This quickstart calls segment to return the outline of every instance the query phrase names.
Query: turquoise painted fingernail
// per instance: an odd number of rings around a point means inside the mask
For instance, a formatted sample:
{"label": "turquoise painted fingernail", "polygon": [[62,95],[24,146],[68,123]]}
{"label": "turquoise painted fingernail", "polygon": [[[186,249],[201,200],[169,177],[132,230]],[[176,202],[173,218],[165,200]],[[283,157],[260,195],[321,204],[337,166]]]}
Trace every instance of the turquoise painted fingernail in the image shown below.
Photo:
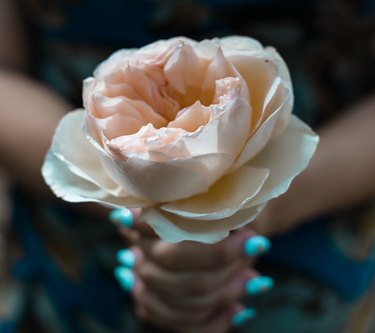
{"label": "turquoise painted fingernail", "polygon": [[271,246],[271,242],[266,237],[260,236],[255,236],[246,240],[244,244],[244,251],[246,256],[253,256],[261,254],[266,252],[269,251],[269,250]]}
{"label": "turquoise painted fingernail", "polygon": [[122,208],[118,209],[115,209],[111,211],[109,215],[109,219],[114,223],[118,223],[122,226],[126,228],[131,228],[133,224],[133,216],[131,212],[128,208]]}
{"label": "turquoise painted fingernail", "polygon": [[124,267],[117,267],[114,272],[115,276],[123,289],[127,292],[131,292],[133,289],[135,284],[135,280],[133,272],[129,269]]}
{"label": "turquoise painted fingernail", "polygon": [[235,314],[232,319],[232,325],[235,327],[239,327],[249,320],[254,318],[256,315],[256,310],[251,308],[247,308]]}
{"label": "turquoise painted fingernail", "polygon": [[274,284],[273,279],[269,277],[265,276],[258,276],[253,278],[248,281],[247,282],[245,286],[245,291],[247,295],[256,295],[266,291],[272,288]]}
{"label": "turquoise painted fingernail", "polygon": [[122,249],[124,250],[120,250],[117,254],[117,258],[118,262],[127,268],[131,269],[132,268],[134,267],[136,258],[135,257],[134,253],[130,250],[126,249]]}

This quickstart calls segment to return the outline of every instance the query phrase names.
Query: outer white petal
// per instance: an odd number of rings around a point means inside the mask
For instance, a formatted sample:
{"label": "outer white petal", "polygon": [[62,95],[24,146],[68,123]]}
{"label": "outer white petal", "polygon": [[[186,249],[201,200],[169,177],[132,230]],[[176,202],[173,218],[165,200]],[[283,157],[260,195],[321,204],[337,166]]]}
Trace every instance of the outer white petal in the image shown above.
{"label": "outer white petal", "polygon": [[289,109],[287,107],[284,113],[283,111],[279,120],[276,125],[273,135],[275,137],[282,133],[288,125],[290,116],[293,110],[294,98],[293,89],[289,71],[287,65],[279,54],[275,49],[271,47],[267,47],[266,49],[269,53],[274,64],[276,65],[278,74],[282,81],[284,86],[286,87],[290,94],[290,98],[288,99]]}
{"label": "outer white petal", "polygon": [[261,169],[244,166],[234,172],[223,177],[210,188],[208,192],[187,199],[161,205],[161,209],[185,218],[189,218],[203,220],[213,220],[222,219],[233,215],[252,200],[261,189],[269,173],[268,169]]}
{"label": "outer white petal", "polygon": [[254,158],[247,164],[254,167],[270,169],[270,174],[264,185],[255,198],[245,207],[250,207],[265,203],[287,191],[293,179],[302,171],[307,167],[309,161],[315,152],[319,139],[317,135],[303,122],[293,115],[287,129],[277,139],[273,140]]}
{"label": "outer white petal", "polygon": [[90,182],[85,179],[78,176],[72,172],[65,163],[50,151],[47,155],[42,170],[42,174],[46,182],[50,187],[56,196],[73,203],[84,202],[95,202],[110,207],[139,207],[145,204],[132,197],[128,197],[124,198],[120,197],[116,197],[110,194],[105,190]]}
{"label": "outer white petal", "polygon": [[[100,156],[97,151],[85,138],[82,131],[82,123],[84,115],[84,110],[79,110],[74,112],[69,113],[63,117],[55,133],[51,147],[42,169],[42,173],[46,181],[52,188],[57,196],[62,197],[66,200],[75,202],[84,201],[104,201],[110,203],[114,200],[114,204],[118,205],[120,200],[114,197],[122,197],[121,201],[125,206],[128,202],[134,204],[136,199],[130,197],[128,192],[126,191],[108,177],[101,163]],[[145,206],[144,202],[138,200],[140,205]]]}
{"label": "outer white petal", "polygon": [[277,137],[285,129],[286,123],[285,125],[286,120],[289,120],[293,102],[293,96],[292,91],[283,86],[282,82],[279,80],[275,80],[274,83],[277,84],[275,91],[270,91],[271,95],[266,102],[264,106],[264,113],[268,116],[260,126],[250,138],[233,167],[234,170],[240,167],[253,158],[266,146],[270,139]]}
{"label": "outer white petal", "polygon": [[229,235],[230,230],[238,229],[254,220],[264,207],[264,204],[247,209],[241,210],[230,217],[219,220],[208,221],[200,220],[185,219],[179,216],[158,210],[154,208],[148,208],[144,209],[140,218],[151,226],[156,233],[166,242],[175,243],[188,240],[211,244],[220,241]]}
{"label": "outer white petal", "polygon": [[87,141],[82,132],[82,126],[85,115],[85,110],[76,110],[65,115],[60,122],[56,130],[51,147],[51,152],[66,164],[69,169],[78,176],[96,184],[97,186],[110,191],[115,189],[118,185],[113,182],[106,174],[104,171],[100,161],[100,156],[91,144]]}
{"label": "outer white petal", "polygon": [[107,196],[107,192],[91,182],[72,173],[65,163],[60,159],[50,150],[46,157],[42,170],[42,174],[46,182],[51,188],[55,195],[69,202],[76,202],[99,201]]}

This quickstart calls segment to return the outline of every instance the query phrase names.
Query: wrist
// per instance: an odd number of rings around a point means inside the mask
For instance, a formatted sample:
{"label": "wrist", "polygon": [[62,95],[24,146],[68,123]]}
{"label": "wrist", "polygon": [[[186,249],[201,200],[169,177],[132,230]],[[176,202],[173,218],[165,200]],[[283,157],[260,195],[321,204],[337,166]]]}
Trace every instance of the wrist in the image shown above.
{"label": "wrist", "polygon": [[285,233],[292,229],[297,225],[299,220],[296,218],[295,209],[288,202],[288,198],[284,195],[270,201],[263,210],[254,222],[249,225],[250,228],[254,230],[261,235],[268,237],[270,237]]}

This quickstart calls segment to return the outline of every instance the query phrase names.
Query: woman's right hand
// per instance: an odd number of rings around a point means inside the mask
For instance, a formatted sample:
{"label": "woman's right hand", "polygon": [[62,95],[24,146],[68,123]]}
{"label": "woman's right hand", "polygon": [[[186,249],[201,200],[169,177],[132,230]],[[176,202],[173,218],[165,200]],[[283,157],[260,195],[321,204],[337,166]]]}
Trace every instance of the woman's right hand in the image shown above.
{"label": "woman's right hand", "polygon": [[269,241],[249,230],[235,232],[221,242],[211,245],[185,241],[177,244],[167,243],[161,240],[142,224],[136,222],[135,227],[138,231],[138,236],[126,229],[122,228],[122,232],[126,235],[132,233],[134,244],[130,249],[119,251],[118,258],[121,266],[116,269],[116,276],[123,288],[132,293],[135,300],[138,315],[143,319],[157,325],[173,330],[178,333],[193,332],[213,332],[217,333],[226,332],[233,326],[253,317],[256,312],[252,309],[246,309],[241,305],[240,300],[245,294],[257,294],[272,287],[272,279],[261,276],[251,266],[255,256],[269,249]]}

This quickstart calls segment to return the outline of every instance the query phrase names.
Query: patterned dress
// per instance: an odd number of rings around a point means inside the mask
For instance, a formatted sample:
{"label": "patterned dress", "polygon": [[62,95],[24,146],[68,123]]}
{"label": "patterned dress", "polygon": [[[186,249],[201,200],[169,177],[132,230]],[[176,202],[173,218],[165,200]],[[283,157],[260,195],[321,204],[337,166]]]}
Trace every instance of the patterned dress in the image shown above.
{"label": "patterned dress", "polygon": [[[339,7],[335,0],[302,2],[267,0],[226,0],[214,1],[132,0],[57,0],[53,1],[19,0],[26,18],[34,32],[35,58],[35,77],[60,93],[77,106],[81,105],[82,80],[91,75],[96,65],[116,49],[141,46],[157,39],[180,35],[186,35],[198,40],[232,34],[249,35],[277,48],[290,66],[295,88],[296,101],[295,112],[312,126],[316,126],[339,113],[343,108],[354,103],[374,88],[373,75],[374,68],[363,66],[374,61],[369,45],[369,38],[374,35],[374,1],[343,1]],[[106,221],[82,215],[76,207],[42,201],[16,185],[12,190],[11,224],[7,236],[6,259],[9,270],[2,273],[0,291],[0,333],[27,332],[75,333],[158,332],[138,320],[134,314],[131,298],[121,290],[113,277],[113,270],[116,265],[115,254],[124,245],[115,227]],[[274,239],[271,252],[260,260],[258,268],[275,279],[276,285],[274,289],[260,296],[248,298],[243,301],[258,310],[258,317],[237,332],[268,333],[294,333],[327,332],[368,333],[375,327],[375,292],[371,290],[375,273],[375,211],[373,202],[364,202],[358,207],[307,223],[288,234]],[[350,36],[343,45],[342,36]],[[340,34],[333,28],[340,26]]]}

